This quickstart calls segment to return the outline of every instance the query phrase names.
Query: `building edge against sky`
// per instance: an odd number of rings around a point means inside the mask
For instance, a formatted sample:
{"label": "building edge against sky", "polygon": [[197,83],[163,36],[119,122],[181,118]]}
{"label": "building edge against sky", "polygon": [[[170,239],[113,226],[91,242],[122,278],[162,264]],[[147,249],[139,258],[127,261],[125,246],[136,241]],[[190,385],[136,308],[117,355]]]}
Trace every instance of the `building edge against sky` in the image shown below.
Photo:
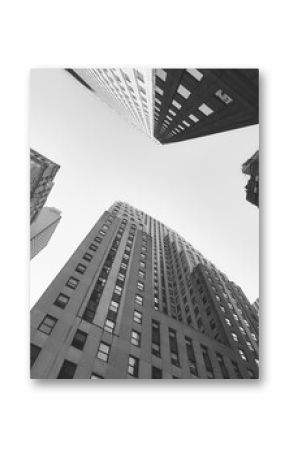
{"label": "building edge against sky", "polygon": [[92,68],[94,69],[65,69],[79,82],[91,91],[95,93],[112,108],[154,140],[163,144],[182,141],[252,125],[259,123],[259,71],[255,69],[145,69]]}
{"label": "building edge against sky", "polygon": [[231,281],[178,234],[143,212],[125,203],[117,202],[101,217],[33,308],[31,314],[31,377],[36,378],[258,378],[258,319],[241,289]]}
{"label": "building edge against sky", "polygon": [[49,242],[53,234],[61,219],[61,213],[58,209],[51,207],[43,207],[39,213],[36,219],[32,224],[30,228],[30,259],[34,258]]}

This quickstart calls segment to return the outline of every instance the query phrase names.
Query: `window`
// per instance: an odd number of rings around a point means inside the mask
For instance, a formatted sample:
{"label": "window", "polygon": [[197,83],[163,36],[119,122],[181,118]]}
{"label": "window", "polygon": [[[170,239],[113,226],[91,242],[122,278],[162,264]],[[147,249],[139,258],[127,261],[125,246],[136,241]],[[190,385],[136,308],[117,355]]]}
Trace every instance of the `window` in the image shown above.
{"label": "window", "polygon": [[250,380],[251,379],[255,379],[256,377],[253,371],[254,370],[252,370],[248,368],[247,370],[249,375]]}
{"label": "window", "polygon": [[161,369],[154,366],[152,366],[152,379],[161,379],[162,377],[162,371]]}
{"label": "window", "polygon": [[191,92],[182,85],[179,85],[177,92],[184,98],[186,99],[190,96]]}
{"label": "window", "polygon": [[178,109],[182,108],[181,107],[181,105],[175,100],[173,100],[172,103],[172,105],[176,107]]}
{"label": "window", "polygon": [[237,334],[233,332],[232,331],[232,336],[233,340],[237,342],[238,340]]}
{"label": "window", "polygon": [[67,282],[66,284],[69,288],[73,289],[77,289],[76,288],[79,282],[79,280],[73,277],[70,277]]}
{"label": "window", "polygon": [[137,288],[142,291],[144,290],[144,284],[142,282],[138,281],[137,284]]}
{"label": "window", "polygon": [[204,115],[208,116],[211,115],[214,111],[207,105],[204,103],[198,108]]}
{"label": "window", "polygon": [[92,243],[89,247],[89,249],[93,250],[91,251],[96,251],[98,247],[98,246]]}
{"label": "window", "polygon": [[188,127],[190,127],[190,125],[187,121],[183,120],[182,122]]}
{"label": "window", "polygon": [[166,81],[167,73],[162,69],[157,69],[156,71],[156,75],[163,81],[165,82]]}
{"label": "window", "polygon": [[241,349],[239,349],[239,353],[241,357],[245,362],[247,359],[243,350]]}
{"label": "window", "polygon": [[90,379],[104,379],[104,377],[96,373],[92,372]]}
{"label": "window", "polygon": [[177,340],[176,331],[170,328],[169,329],[169,342],[171,357],[171,363],[176,366],[178,367],[180,366],[178,352]]}
{"label": "window", "polygon": [[242,378],[241,371],[240,373],[239,367],[237,363],[238,362],[236,362],[232,360],[232,362],[231,360],[232,364],[235,374],[237,378]]}
{"label": "window", "polygon": [[137,294],[136,293],[135,301],[137,305],[142,306],[143,306],[143,297],[141,295]]}
{"label": "window", "polygon": [[76,268],[75,271],[76,271],[82,274],[85,272],[87,267],[84,265],[80,263],[79,263]]}
{"label": "window", "polygon": [[119,303],[113,300],[112,300],[110,304],[109,309],[110,310],[114,312],[117,312],[119,308]]}
{"label": "window", "polygon": [[157,86],[155,86],[155,92],[161,95],[163,95],[163,90]]}
{"label": "window", "polygon": [[131,333],[131,344],[135,346],[140,347],[141,343],[141,334],[138,332],[134,330],[132,330]]}
{"label": "window", "polygon": [[138,274],[140,278],[144,280],[145,278],[145,272],[144,272],[141,270],[139,270]]}
{"label": "window", "polygon": [[32,368],[38,356],[41,351],[41,347],[38,346],[34,344],[31,344],[30,347],[30,367]]}
{"label": "window", "polygon": [[228,326],[231,326],[232,325],[230,320],[227,318],[225,318],[225,320]]}
{"label": "window", "polygon": [[115,325],[115,322],[109,319],[106,319],[104,326],[104,330],[110,333],[112,333],[114,329]]}
{"label": "window", "polygon": [[203,77],[203,75],[199,70],[195,69],[187,69],[187,72],[194,77],[197,81],[201,81],[201,80]]}
{"label": "window", "polygon": [[186,348],[189,365],[190,373],[195,376],[198,376],[198,371],[197,367],[196,358],[194,352],[193,346],[191,338],[187,337],[185,337]]}
{"label": "window", "polygon": [[107,362],[109,357],[110,349],[111,346],[110,345],[106,343],[101,341],[99,347],[97,354],[97,358],[104,361],[105,362]]}
{"label": "window", "polygon": [[71,344],[72,346],[80,350],[82,350],[84,347],[88,334],[78,329],[75,334],[73,340]]}
{"label": "window", "polygon": [[158,357],[161,357],[160,344],[161,346],[160,328],[160,324],[158,321],[154,320],[152,320],[152,354]]}
{"label": "window", "polygon": [[38,327],[38,330],[48,335],[50,335],[57,321],[57,319],[52,316],[48,314],[47,314],[42,321]]}
{"label": "window", "polygon": [[90,262],[92,260],[93,256],[93,255],[89,253],[85,253],[83,257],[83,259]]}
{"label": "window", "polygon": [[134,310],[133,319],[136,323],[141,324],[142,322],[142,313],[136,310]]}
{"label": "window", "polygon": [[228,104],[230,104],[233,100],[230,96],[225,93],[222,89],[219,89],[219,90],[215,92],[215,96],[220,99],[223,103]]}
{"label": "window", "polygon": [[171,115],[176,116],[176,112],[170,109],[168,110],[170,111],[168,111]]}
{"label": "window", "polygon": [[223,377],[223,378],[228,379],[229,377],[228,369],[227,368],[225,364],[223,356],[221,354],[217,353],[217,358]]}
{"label": "window", "polygon": [[214,378],[213,368],[211,360],[209,355],[208,348],[205,346],[201,345],[202,353],[204,361],[205,367],[207,371],[208,378]]}
{"label": "window", "polygon": [[60,379],[72,379],[74,376],[77,366],[76,364],[65,359],[61,368],[57,378]]}
{"label": "window", "polygon": [[69,301],[70,298],[62,293],[60,293],[54,302],[54,305],[63,309],[64,309]]}
{"label": "window", "polygon": [[139,367],[139,359],[131,355],[129,356],[128,365],[128,374],[136,378],[138,377]]}

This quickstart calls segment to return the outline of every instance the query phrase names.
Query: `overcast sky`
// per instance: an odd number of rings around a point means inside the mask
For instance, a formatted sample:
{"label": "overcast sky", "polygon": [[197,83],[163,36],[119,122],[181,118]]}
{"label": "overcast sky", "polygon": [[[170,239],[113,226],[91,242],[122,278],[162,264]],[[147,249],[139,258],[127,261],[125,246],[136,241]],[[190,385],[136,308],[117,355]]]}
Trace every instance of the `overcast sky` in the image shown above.
{"label": "overcast sky", "polygon": [[61,166],[46,205],[56,207],[62,211],[62,218],[49,244],[31,261],[31,306],[35,303],[104,211],[116,200],[125,201],[151,215],[179,233],[232,280],[239,284],[252,303],[258,296],[259,271],[258,262],[259,246],[258,209],[246,201],[244,187],[248,179],[241,171],[241,164],[258,149],[258,125],[169,145],[158,145],[117,114],[63,70],[57,69],[41,69],[31,71],[30,106],[30,147],[56,162]]}

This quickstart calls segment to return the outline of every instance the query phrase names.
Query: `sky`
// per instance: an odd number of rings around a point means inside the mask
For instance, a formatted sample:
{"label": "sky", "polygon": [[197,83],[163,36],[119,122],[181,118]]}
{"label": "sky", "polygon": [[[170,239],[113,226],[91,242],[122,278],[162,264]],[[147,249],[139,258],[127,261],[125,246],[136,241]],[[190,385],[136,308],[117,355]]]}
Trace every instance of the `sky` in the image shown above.
{"label": "sky", "polygon": [[241,172],[241,165],[259,148],[259,126],[253,126],[214,135],[166,145],[159,145],[117,114],[62,69],[36,69],[31,71],[30,86],[30,110],[29,133],[30,147],[62,166],[55,177],[55,184],[45,204],[62,210],[62,218],[50,242],[31,262],[31,282],[30,289],[31,307],[36,302],[105,210],[118,200],[124,201],[154,217],[176,231],[243,289],[251,303],[259,296],[259,215],[257,207],[246,201],[244,186],[249,178]]}

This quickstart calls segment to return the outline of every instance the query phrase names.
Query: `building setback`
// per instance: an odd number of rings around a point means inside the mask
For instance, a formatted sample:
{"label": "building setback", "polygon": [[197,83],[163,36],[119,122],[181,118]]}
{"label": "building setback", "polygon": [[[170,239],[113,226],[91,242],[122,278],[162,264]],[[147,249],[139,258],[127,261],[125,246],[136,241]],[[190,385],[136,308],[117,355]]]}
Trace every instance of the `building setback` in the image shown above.
{"label": "building setback", "polygon": [[32,224],[30,228],[30,259],[34,258],[48,243],[52,236],[61,218],[61,213],[58,209],[50,207],[45,207],[41,209],[41,210],[36,219]]}
{"label": "building setback", "polygon": [[177,233],[143,212],[123,202],[117,202],[104,213],[32,309],[31,314],[31,378],[73,378],[77,379],[122,378],[191,378],[195,379],[230,378],[258,378],[258,330],[253,324],[249,312],[251,308],[242,291]]}
{"label": "building setback", "polygon": [[246,192],[246,199],[251,203],[259,207],[259,150],[254,155],[245,162],[242,167],[242,172],[250,176],[247,184],[245,188]]}
{"label": "building setback", "polygon": [[56,164],[44,156],[32,149],[30,149],[30,224],[32,224],[37,217],[42,208],[46,202],[48,196],[54,184],[53,181],[56,174],[60,167],[60,166]]}
{"label": "building setback", "polygon": [[157,142],[164,144],[177,142],[257,124],[259,120],[259,73],[257,69],[112,69],[66,69],[79,82],[97,95],[119,113]]}

